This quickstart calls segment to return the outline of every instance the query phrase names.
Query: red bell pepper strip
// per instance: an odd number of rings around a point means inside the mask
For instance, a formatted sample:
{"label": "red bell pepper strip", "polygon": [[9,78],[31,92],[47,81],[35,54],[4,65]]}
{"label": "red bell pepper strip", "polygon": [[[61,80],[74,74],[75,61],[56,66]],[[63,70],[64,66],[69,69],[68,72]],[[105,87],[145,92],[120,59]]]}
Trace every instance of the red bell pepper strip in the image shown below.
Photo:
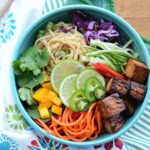
{"label": "red bell pepper strip", "polygon": [[125,79],[125,77],[121,74],[113,70],[107,66],[101,63],[95,63],[97,64],[93,64],[93,65],[97,71],[105,76],[112,78],[114,77],[123,78]]}

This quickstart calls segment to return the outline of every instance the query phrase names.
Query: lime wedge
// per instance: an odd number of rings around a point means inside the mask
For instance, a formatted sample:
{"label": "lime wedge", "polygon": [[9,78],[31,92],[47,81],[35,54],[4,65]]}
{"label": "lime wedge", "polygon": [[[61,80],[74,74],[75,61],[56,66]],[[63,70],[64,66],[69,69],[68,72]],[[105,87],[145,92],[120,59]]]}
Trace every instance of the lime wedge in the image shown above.
{"label": "lime wedge", "polygon": [[56,65],[53,69],[51,73],[51,80],[52,86],[56,93],[57,92],[58,94],[59,90],[60,84],[63,78],[71,74],[78,73],[82,71],[85,67],[85,66],[78,61],[74,60],[73,60],[69,59],[71,60],[66,60],[62,61]]}
{"label": "lime wedge", "polygon": [[95,70],[93,69],[86,69],[84,70],[78,75],[76,83],[76,86],[78,90],[84,90],[85,86],[85,82],[91,77],[95,77],[101,82],[104,87],[105,87],[105,80],[103,76]]}
{"label": "lime wedge", "polygon": [[76,89],[76,82],[77,76],[76,74],[72,74],[68,76],[63,79],[60,85],[59,91],[59,95],[62,101],[65,106],[69,106],[69,101],[72,95],[72,93],[74,93]]}

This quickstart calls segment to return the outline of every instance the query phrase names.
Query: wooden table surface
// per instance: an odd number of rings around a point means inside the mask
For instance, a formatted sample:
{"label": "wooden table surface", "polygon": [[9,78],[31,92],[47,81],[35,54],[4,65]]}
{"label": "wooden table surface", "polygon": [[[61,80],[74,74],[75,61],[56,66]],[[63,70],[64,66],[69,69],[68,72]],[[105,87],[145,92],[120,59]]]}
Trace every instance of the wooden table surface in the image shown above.
{"label": "wooden table surface", "polygon": [[131,24],[136,30],[139,33],[144,36],[148,38],[150,38],[150,0],[113,0],[115,1],[116,13],[121,16]]}

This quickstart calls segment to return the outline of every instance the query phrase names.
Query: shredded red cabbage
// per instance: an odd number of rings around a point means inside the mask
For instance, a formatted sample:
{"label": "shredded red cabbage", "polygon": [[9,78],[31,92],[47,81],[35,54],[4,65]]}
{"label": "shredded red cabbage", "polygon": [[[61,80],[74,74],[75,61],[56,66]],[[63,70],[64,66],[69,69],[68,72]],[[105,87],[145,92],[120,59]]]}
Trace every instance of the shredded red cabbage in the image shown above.
{"label": "shredded red cabbage", "polygon": [[74,26],[70,26],[69,28],[65,28],[64,26],[60,26],[60,30],[65,33],[69,32],[70,30],[74,29]]}
{"label": "shredded red cabbage", "polygon": [[77,26],[80,30],[82,30],[85,36],[86,45],[87,44],[89,44],[91,38],[92,39],[99,39],[103,41],[107,41],[111,42],[114,38],[119,36],[119,32],[117,31],[115,26],[111,23],[113,22],[108,21],[104,21],[99,23],[95,21],[93,21],[91,17],[88,15],[78,10],[75,10],[72,12],[73,16],[73,24]]}

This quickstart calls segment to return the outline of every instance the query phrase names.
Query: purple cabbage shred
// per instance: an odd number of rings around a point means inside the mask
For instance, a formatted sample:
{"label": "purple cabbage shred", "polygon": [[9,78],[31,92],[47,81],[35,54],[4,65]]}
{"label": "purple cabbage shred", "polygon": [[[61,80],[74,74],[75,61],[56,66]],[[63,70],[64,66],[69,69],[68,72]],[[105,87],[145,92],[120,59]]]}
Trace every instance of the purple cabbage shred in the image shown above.
{"label": "purple cabbage shred", "polygon": [[91,38],[92,39],[99,39],[103,41],[106,41],[111,42],[114,38],[119,36],[119,32],[116,29],[115,25],[111,24],[113,23],[109,21],[105,21],[97,22],[93,20],[92,19],[90,16],[78,10],[74,10],[72,13],[73,17],[73,24],[77,26],[80,29],[78,30],[82,30],[84,34],[85,38],[86,45],[87,44],[89,44]]}

